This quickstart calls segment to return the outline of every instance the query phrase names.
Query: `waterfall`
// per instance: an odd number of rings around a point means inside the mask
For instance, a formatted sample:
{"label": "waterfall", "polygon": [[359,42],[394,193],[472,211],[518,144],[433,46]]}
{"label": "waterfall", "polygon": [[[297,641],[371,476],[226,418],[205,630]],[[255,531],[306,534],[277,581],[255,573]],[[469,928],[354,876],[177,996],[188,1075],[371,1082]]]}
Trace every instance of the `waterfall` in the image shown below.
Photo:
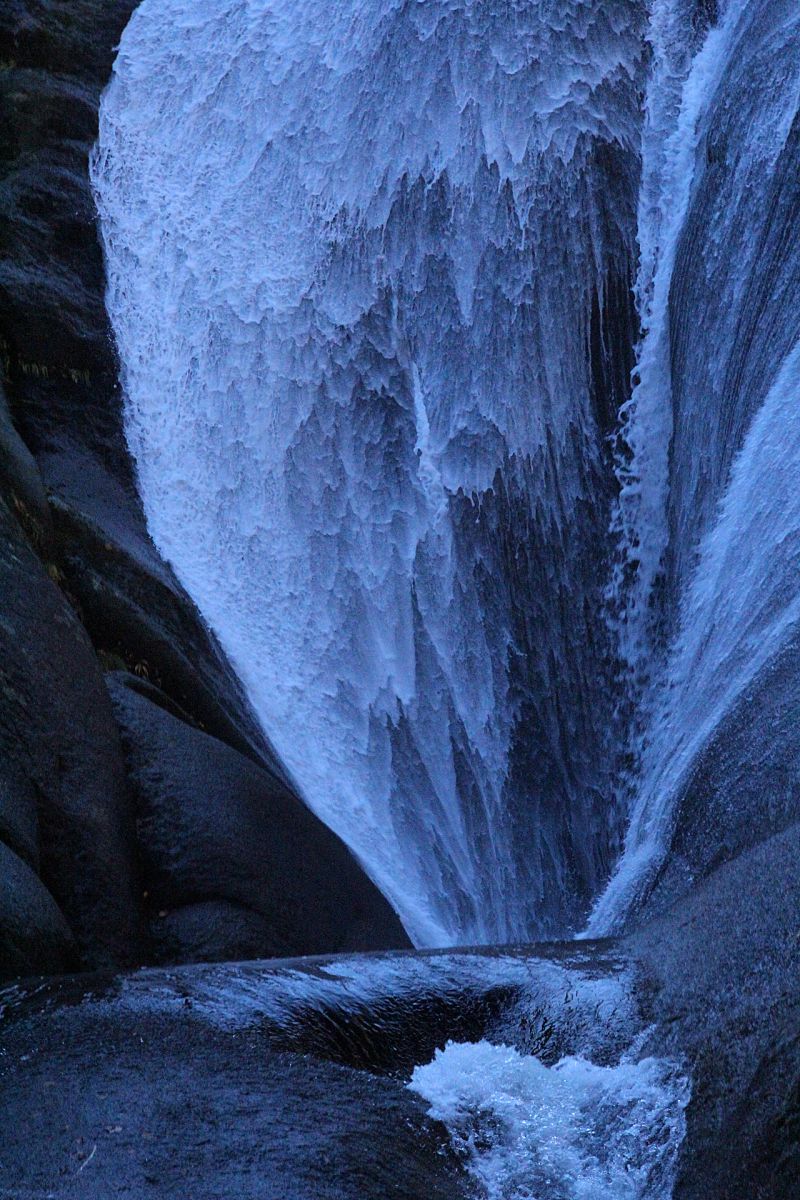
{"label": "waterfall", "polygon": [[143,0],[124,36],[104,105],[93,173],[107,256],[108,304],[123,363],[127,430],[151,532],[232,658],[268,734],[310,806],[345,839],[393,903],[418,945],[500,941],[563,934],[580,925],[618,850],[624,816],[611,801],[618,752],[615,649],[602,612],[614,475],[608,440],[629,387],[640,111],[644,67],[643,8],[629,0],[425,0],[293,0]]}
{"label": "waterfall", "polygon": [[725,45],[744,0],[737,0],[721,28],[712,29],[696,57],[692,58],[694,5],[683,0],[653,0],[648,33],[654,59],[645,95],[642,146],[642,180],[637,213],[638,268],[636,300],[643,337],[637,353],[632,396],[621,409],[622,452],[617,463],[620,491],[614,510],[613,529],[622,544],[609,588],[613,609],[624,614],[618,625],[620,647],[638,689],[652,669],[657,639],[653,598],[657,590],[668,538],[669,452],[673,426],[671,383],[669,297],[676,253],[692,191],[703,114],[725,65]]}
{"label": "waterfall", "polygon": [[[125,33],[103,107],[92,172],[107,258],[108,306],[122,362],[126,430],[151,534],[225,648],[301,797],[343,838],[394,905],[418,947],[617,934],[663,910],[719,866],[796,821],[800,759],[800,305],[800,6],[792,0],[172,0],[143,0]],[[549,983],[526,987],[480,1043],[449,1043],[410,1078],[482,1195],[500,1200],[547,1196],[668,1200],[677,1174],[695,1065],[699,1114],[721,1102],[705,1065],[645,1056],[652,1034],[630,1015],[641,998],[636,981],[592,973],[575,987],[588,1016],[565,1046],[548,1045],[540,998],[568,1011],[574,988],[556,964]],[[408,982],[428,959],[386,960]],[[361,975],[364,964],[335,963],[336,987]],[[503,956],[491,951],[473,969],[490,973]]]}
{"label": "waterfall", "polygon": [[[785,777],[795,749],[774,719],[760,727],[754,691],[758,678],[797,638],[800,613],[800,503],[797,490],[800,477],[800,312],[796,303],[800,264],[796,235],[800,198],[796,170],[800,125],[800,15],[795,4],[757,0],[730,0],[685,74],[671,134],[656,140],[654,168],[645,161],[644,178],[659,177],[652,208],[640,208],[641,267],[654,281],[639,288],[646,332],[637,367],[638,382],[628,409],[634,451],[621,495],[633,568],[628,643],[651,668],[644,687],[633,806],[623,857],[591,917],[589,933],[612,933],[638,908],[667,856],[680,811],[700,789],[720,793],[718,825],[709,833],[712,860],[735,838],[736,821],[759,823],[764,817],[748,811],[743,792],[758,789],[764,739],[774,737]],[[652,73],[648,113],[674,107],[675,75]],[[750,704],[753,732],[743,746],[725,732],[739,709]],[[776,781],[764,779],[757,807],[777,819],[782,797],[769,795]],[[794,677],[773,686],[772,707],[794,706]],[[713,748],[712,785],[694,780]],[[659,16],[676,17],[676,4],[663,4]],[[661,594],[654,596],[657,572],[662,572]],[[659,635],[666,647],[660,667]]]}
{"label": "waterfall", "polygon": [[[800,439],[795,420],[800,337],[797,169],[800,17],[795,0],[501,0],[143,0],[126,31],[104,104],[92,170],[108,264],[108,305],[123,364],[126,427],[151,532],[231,658],[271,739],[306,802],[344,838],[394,905],[418,946],[560,937],[588,924],[594,934],[617,930],[644,905],[711,754],[797,636]],[[736,811],[754,755],[739,735],[721,750],[714,784],[718,839],[737,845]]]}

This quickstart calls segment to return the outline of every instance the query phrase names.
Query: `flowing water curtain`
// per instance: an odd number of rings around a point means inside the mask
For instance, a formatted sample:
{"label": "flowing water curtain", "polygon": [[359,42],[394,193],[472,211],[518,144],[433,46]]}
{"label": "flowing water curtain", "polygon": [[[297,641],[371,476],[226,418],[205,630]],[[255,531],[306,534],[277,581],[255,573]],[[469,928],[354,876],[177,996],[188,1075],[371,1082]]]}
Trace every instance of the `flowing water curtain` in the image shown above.
{"label": "flowing water curtain", "polygon": [[124,364],[128,428],[151,530],[231,655],[265,727],[313,808],[352,845],[421,944],[520,938],[574,928],[609,867],[621,826],[614,808],[614,653],[602,616],[604,546],[614,481],[606,441],[627,388],[644,10],[626,0],[523,2],[235,3],[144,0],[126,32],[103,110],[94,173],[109,267],[109,305]]}
{"label": "flowing water curtain", "polygon": [[704,40],[709,30],[699,14],[705,7],[696,0],[651,0],[647,35],[652,61],[643,102],[642,176],[637,209],[638,272],[634,291],[642,336],[637,349],[632,395],[620,412],[616,467],[620,491],[613,508],[612,531],[618,546],[608,595],[622,654],[631,675],[636,701],[640,706],[663,640],[663,614],[657,601],[668,537],[669,451],[673,430],[671,381],[669,292],[678,244],[692,192],[698,146],[702,132],[702,119],[726,60],[718,45],[724,34],[716,29]]}
{"label": "flowing water curtain", "polygon": [[[641,354],[641,381],[630,407],[644,463],[663,450],[664,425],[668,426],[669,471],[658,473],[663,519],[649,528],[642,522],[636,536],[658,562],[664,580],[656,602],[640,601],[660,619],[663,665],[646,684],[634,806],[623,859],[589,926],[593,933],[617,929],[642,900],[666,856],[681,807],[698,787],[721,792],[713,840],[736,845],[735,820],[723,812],[744,804],[742,779],[763,767],[763,748],[733,734],[738,709],[756,695],[759,677],[797,641],[800,447],[795,412],[800,393],[798,369],[800,254],[795,237],[800,206],[797,165],[800,148],[800,14],[794,4],[729,0],[687,73],[673,127],[664,138],[678,164],[679,205],[668,174],[655,213],[677,213],[662,244],[650,323]],[[790,732],[773,725],[784,774],[795,753]],[[784,705],[795,703],[796,680],[787,667],[780,685]],[[712,746],[719,746],[713,782],[701,782]],[[653,659],[658,644],[643,638],[640,623],[637,635]]]}

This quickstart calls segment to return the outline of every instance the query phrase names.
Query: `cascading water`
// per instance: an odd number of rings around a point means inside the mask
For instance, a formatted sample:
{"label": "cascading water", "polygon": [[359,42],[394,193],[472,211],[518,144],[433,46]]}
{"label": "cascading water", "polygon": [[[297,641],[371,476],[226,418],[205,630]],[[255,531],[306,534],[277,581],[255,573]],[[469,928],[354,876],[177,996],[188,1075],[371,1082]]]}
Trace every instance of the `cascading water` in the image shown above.
{"label": "cascading water", "polygon": [[312,807],[346,839],[396,906],[417,944],[500,941],[563,933],[579,924],[618,850],[623,814],[610,803],[616,756],[613,646],[603,616],[603,565],[614,479],[606,440],[626,395],[633,339],[631,301],[645,13],[631,0],[512,0],[341,0],[145,0],[130,23],[104,103],[94,177],[107,252],[110,310],[124,365],[128,431],[151,531],[233,658],[271,739]]}
{"label": "cascading water", "polygon": [[429,1064],[415,1068],[410,1086],[428,1101],[430,1114],[450,1127],[452,1141],[487,1200],[641,1200],[645,1197],[661,1200],[671,1194],[677,1155],[685,1132],[684,1111],[690,1096],[688,1084],[672,1064],[651,1058],[600,1067],[579,1056],[567,1056],[549,1068],[534,1056],[521,1054],[512,1047],[485,1042],[474,1044],[449,1043]]}
{"label": "cascading water", "polygon": [[[796,674],[773,684],[769,716],[755,703],[757,677],[795,644],[800,613],[800,431],[795,410],[800,399],[800,311],[795,300],[800,279],[800,250],[796,238],[800,198],[796,167],[800,140],[800,13],[796,4],[770,0],[729,0],[692,62],[684,67],[676,118],[646,148],[644,178],[660,177],[656,197],[639,208],[643,279],[639,287],[646,331],[639,358],[637,386],[629,406],[628,435],[634,451],[621,492],[619,527],[627,531],[627,643],[639,674],[641,729],[635,796],[624,856],[590,920],[590,934],[616,931],[640,905],[669,852],[671,873],[695,874],[737,841],[736,823],[759,825],[768,809],[772,830],[792,818],[793,802],[784,782],[796,751],[774,710],[792,708]],[[703,790],[708,814],[714,813],[707,851],[681,866],[671,840],[681,806]],[[652,75],[648,114],[674,109],[675,71]],[[735,725],[738,710],[751,703],[752,738],[736,741],[725,725]],[[686,20],[688,6],[673,3],[655,6],[661,28]],[[764,768],[763,740],[768,729],[781,764],[768,780]],[[762,793],[755,813],[747,805],[747,790]],[[710,752],[712,781],[700,779]]]}
{"label": "cascading water", "polygon": [[[651,0],[649,10],[628,0],[340,0],[144,0],[128,28],[104,103],[93,173],[107,253],[110,310],[124,365],[127,428],[151,530],[240,671],[266,730],[310,805],[345,838],[395,905],[417,944],[502,941],[562,934],[579,926],[611,869],[627,823],[624,854],[590,921],[591,932],[611,932],[642,908],[699,770],[766,670],[797,644],[800,443],[795,428],[800,335],[797,171],[800,19],[795,0]],[[710,788],[728,840],[752,749],[741,743]],[[686,851],[685,874],[704,867]]]}
{"label": "cascading water", "polygon": [[653,596],[656,592],[668,535],[666,509],[669,486],[669,449],[673,423],[671,392],[669,293],[678,241],[690,198],[702,111],[722,61],[717,44],[723,34],[715,29],[693,62],[695,5],[689,0],[658,0],[652,5],[648,35],[654,59],[645,97],[642,145],[642,178],[637,217],[639,261],[635,298],[643,336],[637,355],[632,396],[620,411],[621,452],[616,466],[621,489],[614,508],[613,529],[622,546],[608,590],[612,611],[622,611],[625,618],[616,624],[620,647],[637,691],[652,671],[654,632]]}

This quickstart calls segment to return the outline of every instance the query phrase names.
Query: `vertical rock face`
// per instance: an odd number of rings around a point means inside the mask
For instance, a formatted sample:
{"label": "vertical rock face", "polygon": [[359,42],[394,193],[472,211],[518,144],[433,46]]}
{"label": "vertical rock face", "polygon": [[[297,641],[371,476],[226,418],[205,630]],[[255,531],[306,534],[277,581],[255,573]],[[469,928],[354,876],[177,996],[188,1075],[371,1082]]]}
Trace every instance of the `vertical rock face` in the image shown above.
{"label": "vertical rock face", "polygon": [[18,3],[12,0],[0,12],[0,211],[0,347],[8,404],[0,403],[0,647],[2,702],[0,709],[0,837],[18,860],[4,869],[0,974],[27,973],[71,965],[131,964],[143,958],[132,810],[118,734],[96,653],[76,613],[46,495],[47,467],[72,444],[99,450],[127,486],[129,479],[115,408],[116,366],[103,303],[103,269],[86,175],[87,156],[95,134],[97,101],[132,3]]}
{"label": "vertical rock face", "polygon": [[67,439],[84,445],[113,465],[119,478],[129,475],[118,418],[118,387],[115,357],[103,301],[104,273],[87,176],[88,156],[96,134],[98,98],[111,70],[116,44],[135,5],[133,0],[112,0],[104,5],[88,0],[68,3],[9,0],[0,15],[0,100],[4,114],[0,161],[0,201],[4,216],[0,255],[0,322],[6,373],[11,382],[16,419],[34,453],[57,452]]}
{"label": "vertical rock face", "polygon": [[[8,505],[15,505],[22,516],[32,519],[19,494],[12,488],[0,506],[0,694],[0,838],[33,871],[38,871],[62,909],[87,960],[98,963],[134,963],[141,955],[135,882],[133,820],[117,731],[97,658],[86,633],[61,589],[63,574],[51,563],[49,575]],[[38,899],[32,913],[34,928],[44,919],[45,963],[52,963],[52,915]],[[15,969],[38,966],[36,940],[28,938],[28,951],[11,956]]]}
{"label": "vertical rock face", "polygon": [[[139,871],[134,801],[142,795],[130,785],[102,668],[127,668],[187,722],[245,755],[245,769],[276,779],[284,797],[283,832],[264,818],[264,836],[290,838],[309,818],[257,725],[235,676],[147,534],[122,431],[117,358],[104,306],[104,269],[88,175],[88,158],[96,136],[99,95],[111,71],[116,45],[134,6],[132,0],[77,0],[71,3],[6,0],[0,17],[0,546],[0,977],[79,966],[130,965],[164,953],[151,940]],[[246,922],[248,936],[201,904],[191,914],[191,935],[170,941],[171,957],[243,956],[339,947],[347,942],[345,927],[307,928],[304,942],[293,924]],[[306,853],[328,867],[331,887],[362,895],[363,938],[349,945],[408,944],[391,909],[338,840],[323,829],[306,840]],[[183,753],[172,757],[185,808],[206,811],[196,737],[179,739]],[[218,865],[217,895],[226,897],[242,868],[235,851]],[[215,786],[221,834],[236,784],[231,773]],[[251,893],[259,903],[259,860],[247,846]],[[166,844],[183,833],[166,819],[162,831]],[[313,896],[308,896],[308,926],[313,925]]]}

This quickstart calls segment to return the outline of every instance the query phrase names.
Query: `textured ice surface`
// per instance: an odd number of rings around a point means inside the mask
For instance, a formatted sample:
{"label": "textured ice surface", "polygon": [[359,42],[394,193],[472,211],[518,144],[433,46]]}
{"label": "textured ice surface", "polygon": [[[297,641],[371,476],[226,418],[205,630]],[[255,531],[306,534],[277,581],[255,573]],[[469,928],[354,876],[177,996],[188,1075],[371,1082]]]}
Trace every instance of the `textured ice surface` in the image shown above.
{"label": "textured ice surface", "polygon": [[425,0],[143,0],[125,34],[103,111],[93,171],[107,253],[110,311],[124,365],[128,431],[151,531],[228,650],[276,747],[312,807],[350,844],[396,907],[418,945],[521,939],[575,928],[610,865],[620,836],[621,814],[613,802],[614,742],[613,651],[601,611],[613,472],[604,442],[626,383],[625,346],[638,179],[643,7],[628,0]]}
{"label": "textured ice surface", "polygon": [[685,1131],[684,1111],[689,1098],[689,1085],[673,1064],[652,1058],[603,1067],[572,1055],[549,1067],[509,1046],[482,1043],[448,1043],[429,1064],[415,1068],[410,1086],[428,1101],[430,1114],[447,1125],[453,1142],[487,1200],[666,1200],[671,1194],[675,1160]]}

